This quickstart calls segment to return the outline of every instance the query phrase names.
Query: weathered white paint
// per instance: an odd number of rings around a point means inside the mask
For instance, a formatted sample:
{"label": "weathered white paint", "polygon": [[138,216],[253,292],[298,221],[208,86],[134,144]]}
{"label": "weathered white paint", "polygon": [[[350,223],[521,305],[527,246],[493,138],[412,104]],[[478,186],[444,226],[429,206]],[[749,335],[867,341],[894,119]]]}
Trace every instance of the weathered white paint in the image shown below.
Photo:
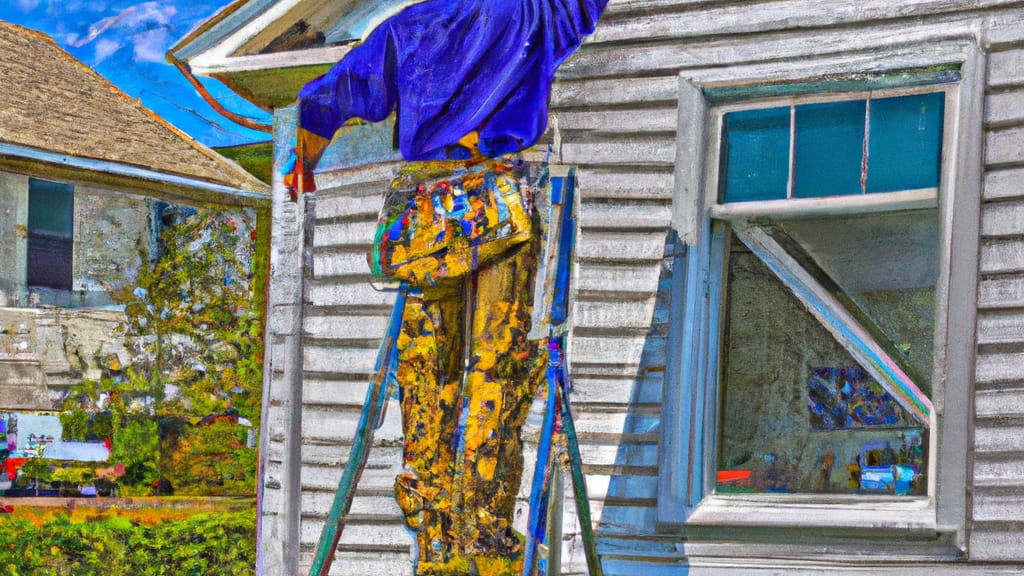
{"label": "weathered white paint", "polygon": [[1020,90],[1001,92],[989,94],[986,99],[986,106],[985,121],[990,126],[1003,126],[1024,123],[1024,112],[1019,105],[1024,96],[1024,91]]}
{"label": "weathered white paint", "polygon": [[1024,307],[1024,276],[1016,276],[982,278],[979,287],[979,308]]}
{"label": "weathered white paint", "polygon": [[1006,51],[992,53],[989,76],[989,85],[993,88],[999,88],[1024,84],[1024,48],[1016,48]]}
{"label": "weathered white paint", "polygon": [[1012,164],[1019,164],[1024,158],[1024,128],[1020,126],[990,131],[986,139],[986,161],[989,165]]}
{"label": "weathered white paint", "polygon": [[582,204],[580,212],[580,226],[584,229],[623,229],[635,231],[648,230],[663,232],[671,220],[671,204],[667,202],[638,202],[631,200],[617,200],[605,199],[600,201],[587,199]]}
{"label": "weathered white paint", "polygon": [[1024,239],[1018,237],[993,240],[988,240],[981,245],[981,272],[984,274],[1024,272]]}
{"label": "weathered white paint", "polygon": [[994,418],[1002,416],[1011,417],[1019,417],[1024,416],[1024,387],[1005,390],[984,390],[977,393],[975,399],[975,410],[978,418]]}
{"label": "weathered white paint", "polygon": [[1024,168],[1012,168],[1010,169],[991,171],[987,172],[985,176],[985,200],[999,200],[1009,198],[1013,198],[1024,197]]}
{"label": "weathered white paint", "polygon": [[[576,407],[607,574],[677,574],[683,569],[683,551],[697,550],[680,534],[655,534],[654,519],[654,498],[658,471],[649,459],[659,434],[665,354],[656,294],[663,275],[668,214],[662,201],[672,199],[677,157],[675,122],[679,70],[692,70],[695,77],[707,76],[715,66],[736,65],[729,70],[780,78],[780,62],[806,61],[807,69],[829,73],[823,57],[828,54],[867,71],[893,68],[889,54],[923,67],[934,61],[938,42],[947,38],[969,43],[989,30],[999,43],[990,56],[986,121],[993,129],[985,139],[990,169],[984,177],[986,205],[981,220],[986,239],[981,252],[978,339],[985,348],[977,361],[977,454],[973,478],[976,525],[970,558],[1017,560],[1024,556],[1024,542],[1014,533],[1024,516],[1016,504],[993,487],[1024,490],[1024,461],[1011,419],[1021,416],[1024,359],[1017,350],[1024,298],[1024,262],[1019,202],[1002,200],[1024,197],[1024,139],[1020,125],[1024,40],[1019,3],[1006,1],[916,0],[911,3],[789,0],[744,3],[683,0],[612,0],[597,36],[564,66],[552,95],[562,161],[578,164],[582,203],[573,349]],[[310,544],[318,535],[322,502],[339,470],[365,382],[358,376],[370,371],[390,295],[366,288],[365,248],[369,245],[381,191],[393,172],[392,163],[318,175],[316,279],[309,291],[313,303],[303,324],[306,417],[302,483],[311,490],[304,507],[303,541]],[[888,562],[866,558],[863,565],[805,560],[777,545],[747,546],[750,558],[703,553],[692,574],[746,574],[887,573]],[[365,516],[346,537],[334,572],[397,574],[408,567],[406,554],[366,551],[369,546],[408,546],[390,507],[384,528],[369,528]],[[369,508],[389,487],[398,448],[377,446],[356,500]],[[566,507],[565,573],[583,573],[570,501]],[[1013,568],[929,564],[921,570],[938,574],[1015,573]],[[397,431],[389,427],[382,443],[398,442]],[[281,308],[279,326],[287,329],[288,308]],[[878,552],[897,554],[895,544]]]}

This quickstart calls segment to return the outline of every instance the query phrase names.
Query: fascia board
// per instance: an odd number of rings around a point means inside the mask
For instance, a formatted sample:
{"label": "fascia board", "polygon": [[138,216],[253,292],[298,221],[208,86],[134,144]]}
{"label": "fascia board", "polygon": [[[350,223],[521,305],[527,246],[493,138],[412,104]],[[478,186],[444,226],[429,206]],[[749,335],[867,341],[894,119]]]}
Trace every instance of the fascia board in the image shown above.
{"label": "fascia board", "polygon": [[75,156],[12,144],[0,142],[0,162],[7,158],[25,160],[73,170],[77,170],[153,183],[171,188],[188,189],[209,195],[212,200],[219,200],[224,203],[252,206],[266,206],[271,200],[269,193],[241,189],[226,185],[190,177],[166,173],[118,162]]}
{"label": "fascia board", "polygon": [[259,70],[269,70],[310,65],[325,64],[332,64],[339,61],[351,50],[353,46],[331,46],[319,48],[277,53],[228,57],[195,59],[189,64],[194,74],[207,76]]}
{"label": "fascia board", "polygon": [[237,0],[232,4],[228,5],[205,21],[198,23],[193,29],[170,48],[169,52],[182,61],[188,61],[208,51],[257,17],[277,0]]}
{"label": "fascia board", "polygon": [[212,29],[194,40],[172,50],[176,57],[189,63],[193,68],[208,67],[221,60],[227,59],[250,40],[275,21],[283,17],[304,0],[252,0]]}

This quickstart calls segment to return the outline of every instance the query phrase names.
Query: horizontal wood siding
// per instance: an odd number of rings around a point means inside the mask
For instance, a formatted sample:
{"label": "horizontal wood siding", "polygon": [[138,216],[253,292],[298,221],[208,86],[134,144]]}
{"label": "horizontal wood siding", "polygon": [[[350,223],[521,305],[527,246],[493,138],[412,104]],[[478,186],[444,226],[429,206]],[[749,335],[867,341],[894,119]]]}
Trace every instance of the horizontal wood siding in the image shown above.
{"label": "horizontal wood siding", "polygon": [[976,396],[974,492],[970,552],[973,560],[1024,561],[1024,463],[1024,291],[1024,179],[1024,110],[1024,30],[1016,37],[1003,35],[1001,45],[990,53],[985,117],[986,127],[986,168],[982,222],[981,268],[977,334],[978,344]]}
{"label": "horizontal wood siding", "polygon": [[[727,65],[760,65],[770,71],[772,61],[801,59],[826,54],[846,54],[857,59],[857,50],[883,46],[909,54],[935,40],[966,36],[976,30],[992,30],[997,44],[990,56],[985,110],[986,136],[978,331],[976,465],[973,471],[974,521],[969,555],[974,560],[1024,560],[1024,450],[1024,258],[1024,52],[1016,35],[1022,19],[1021,2],[912,1],[822,2],[791,0],[746,3],[670,0],[611,1],[595,35],[562,68],[552,98],[563,162],[578,165],[583,196],[574,341],[577,412],[582,421],[599,414],[605,423],[592,441],[606,444],[599,454],[610,454],[609,444],[618,448],[610,471],[605,462],[589,464],[596,523],[604,566],[612,574],[679,574],[686,563],[683,540],[654,532],[656,472],[646,466],[647,442],[656,443],[665,352],[663,309],[654,305],[665,291],[664,241],[671,210],[678,75],[681,71]],[[586,573],[577,539],[566,543],[566,573]],[[735,563],[706,573],[747,573],[755,564]],[[812,573],[829,569],[822,566],[764,573]],[[864,57],[866,71],[879,66],[874,55]],[[630,486],[628,495],[608,490],[613,486]],[[574,526],[569,505],[563,525]],[[878,566],[864,573],[883,573]]]}
{"label": "horizontal wood siding", "polygon": [[[379,345],[386,329],[394,294],[373,289],[365,254],[371,247],[382,192],[389,184],[395,164],[375,164],[331,174],[318,192],[313,245],[313,277],[303,321],[303,387],[300,551],[300,566],[307,571],[351,448]],[[393,496],[393,481],[401,469],[402,437],[400,411],[395,401],[390,401],[383,426],[377,430],[368,462],[359,483],[330,574],[411,574],[411,541],[403,525],[401,513]]]}
{"label": "horizontal wood siding", "polygon": [[[656,532],[659,424],[665,375],[670,253],[665,249],[672,205],[676,144],[676,104],[679,71],[726,65],[761,65],[839,52],[855,58],[861,49],[880,47],[912,52],[927,43],[991,29],[998,41],[990,56],[979,300],[975,456],[970,485],[974,500],[970,550],[971,560],[1024,561],[1024,430],[1024,121],[1024,47],[1014,31],[1024,17],[1024,2],[988,0],[843,1],[785,0],[737,3],[708,0],[612,0],[595,36],[563,66],[551,97],[556,160],[578,167],[581,207],[574,325],[570,354],[574,384],[573,399],[603,565],[609,576],[679,574],[685,571],[684,538]],[[331,184],[318,194],[313,281],[303,327],[305,369],[302,474],[302,563],[307,564],[347,451],[392,296],[369,288],[365,262],[382,188],[390,176],[391,166],[372,166],[330,174]],[[353,518],[342,540],[334,573],[363,574],[407,574],[410,540],[391,501],[391,482],[400,465],[398,411],[392,407],[357,493]],[[563,574],[587,573],[572,501],[567,492],[564,511]],[[691,568],[692,573],[854,573],[822,565],[785,569],[723,562],[719,567]],[[532,468],[536,421],[526,430],[527,479]],[[879,567],[857,568],[858,573],[886,573]],[[874,69],[876,57],[864,55],[865,69]]]}

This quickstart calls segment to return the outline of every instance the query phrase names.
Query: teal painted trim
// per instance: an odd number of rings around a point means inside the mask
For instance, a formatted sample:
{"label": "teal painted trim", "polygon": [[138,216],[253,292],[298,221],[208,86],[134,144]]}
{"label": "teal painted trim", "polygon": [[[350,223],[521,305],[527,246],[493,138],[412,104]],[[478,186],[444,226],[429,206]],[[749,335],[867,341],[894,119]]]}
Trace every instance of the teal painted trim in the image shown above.
{"label": "teal painted trim", "polygon": [[[712,223],[710,254],[707,281],[708,290],[707,297],[706,324],[704,341],[705,353],[701,355],[701,363],[695,388],[695,401],[692,405],[696,411],[692,433],[695,437],[696,452],[692,457],[692,489],[687,503],[690,508],[696,507],[705,496],[713,491],[716,485],[714,480],[716,469],[718,411],[719,365],[721,342],[721,315],[726,285],[726,276],[725,272],[728,225],[720,222]],[[706,466],[713,468],[706,472]]]}
{"label": "teal painted trim", "polygon": [[243,6],[225,17],[212,27],[189,42],[172,48],[173,55],[184,62],[211,49],[277,3],[280,0],[251,0]]}
{"label": "teal painted trim", "polygon": [[681,399],[679,419],[681,438],[679,449],[680,460],[683,464],[676,486],[680,498],[686,506],[693,506],[702,496],[699,485],[700,477],[695,472],[701,469],[703,456],[701,444],[703,424],[703,382],[707,369],[706,347],[708,335],[708,280],[710,264],[710,226],[705,225],[697,247],[686,261],[685,295],[680,358],[677,375]]}
{"label": "teal painted trim", "polygon": [[684,244],[673,228],[669,240],[673,248],[673,255],[670,303],[670,321],[668,339],[668,354],[666,360],[666,379],[663,391],[661,426],[662,430],[658,461],[661,472],[657,495],[658,504],[657,521],[659,531],[679,530],[688,516],[688,500],[685,496],[686,478],[689,472],[689,461],[685,451],[682,416],[685,411],[685,392],[682,385],[684,378],[684,365],[682,361],[686,348],[685,329],[690,324],[687,305],[688,293],[694,290],[695,283],[691,282],[689,261],[697,258],[696,247]]}
{"label": "teal painted trim", "polygon": [[828,79],[816,82],[749,86],[708,87],[703,90],[706,99],[713,105],[762,98],[774,98],[812,94],[862,91],[912,87],[939,84],[946,84],[959,82],[961,78],[960,65],[956,64],[922,70],[913,70],[845,79]]}
{"label": "teal painted trim", "polygon": [[262,206],[269,206],[271,200],[268,194],[244,190],[188,177],[173,175],[110,161],[78,157],[16,145],[0,143],[0,157],[6,156],[38,161],[61,166],[167,184],[209,192],[228,197],[245,199],[247,205]]}

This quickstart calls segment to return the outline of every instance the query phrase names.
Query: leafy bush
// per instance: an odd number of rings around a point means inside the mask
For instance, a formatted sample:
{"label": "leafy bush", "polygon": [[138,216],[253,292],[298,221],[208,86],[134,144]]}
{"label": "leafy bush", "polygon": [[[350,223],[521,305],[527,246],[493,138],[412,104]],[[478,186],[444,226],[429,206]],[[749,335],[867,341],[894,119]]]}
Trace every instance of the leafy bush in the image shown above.
{"label": "leafy bush", "polygon": [[109,288],[114,301],[124,306],[124,322],[119,330],[131,355],[131,362],[107,362],[100,381],[85,381],[73,387],[64,404],[61,420],[67,440],[111,439],[111,464],[123,464],[126,472],[116,480],[120,496],[163,494],[251,495],[255,492],[256,452],[245,446],[242,427],[237,424],[206,430],[200,422],[211,416],[231,413],[235,421],[242,418],[258,431],[262,389],[264,288],[267,280],[268,239],[255,233],[241,234],[251,226],[220,209],[183,210],[176,221],[165,226],[157,254],[142,254],[150,264],[140,269],[134,284]]}
{"label": "leafy bush", "polygon": [[237,576],[253,574],[255,563],[255,514],[251,511],[217,513],[202,513],[182,519],[147,525],[124,516],[108,515],[80,523],[73,522],[66,514],[50,518],[38,524],[23,518],[0,518],[0,576]]}
{"label": "leafy bush", "polygon": [[256,449],[246,448],[244,440],[245,430],[230,421],[219,421],[208,425],[187,427],[182,432],[176,443],[175,449],[161,460],[162,475],[174,486],[176,494],[217,496],[255,493]]}

